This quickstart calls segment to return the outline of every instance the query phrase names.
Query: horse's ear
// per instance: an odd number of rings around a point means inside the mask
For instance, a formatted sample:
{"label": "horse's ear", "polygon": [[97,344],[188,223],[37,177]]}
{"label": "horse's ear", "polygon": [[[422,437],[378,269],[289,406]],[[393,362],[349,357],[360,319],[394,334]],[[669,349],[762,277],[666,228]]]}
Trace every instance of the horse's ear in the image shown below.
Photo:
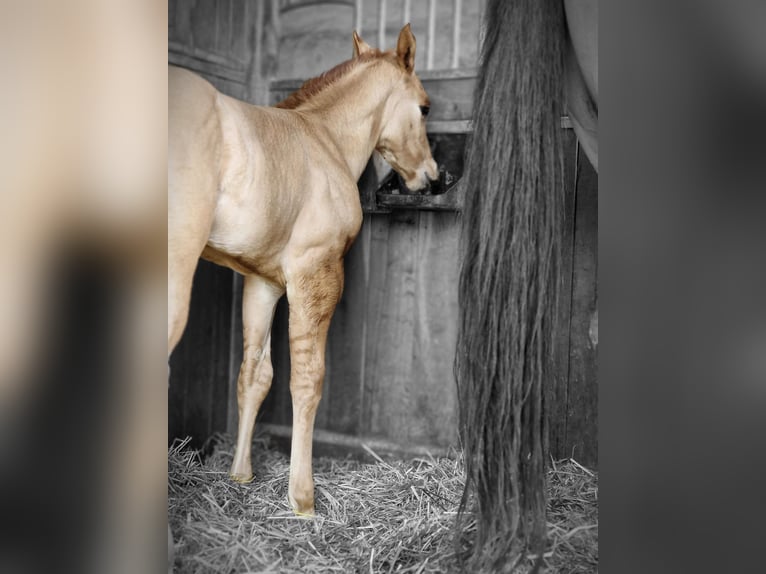
{"label": "horse's ear", "polygon": [[357,33],[355,29],[353,32],[353,36],[354,52],[353,57],[356,58],[372,49]]}
{"label": "horse's ear", "polygon": [[416,44],[416,40],[414,35],[411,30],[410,24],[409,23],[404,26],[400,32],[397,44],[397,57],[401,66],[410,74],[414,72]]}

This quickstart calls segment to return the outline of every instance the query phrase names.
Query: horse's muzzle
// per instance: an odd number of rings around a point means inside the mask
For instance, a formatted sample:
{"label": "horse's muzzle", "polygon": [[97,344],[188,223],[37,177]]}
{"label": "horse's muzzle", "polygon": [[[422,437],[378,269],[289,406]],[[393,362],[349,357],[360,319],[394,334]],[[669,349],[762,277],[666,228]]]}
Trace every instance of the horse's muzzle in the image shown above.
{"label": "horse's muzzle", "polygon": [[417,190],[413,190],[408,187],[402,178],[398,176],[399,187],[401,194],[410,194],[437,195],[443,193],[446,189],[444,177],[447,172],[442,168],[440,168],[437,179],[432,179],[426,175],[425,180],[425,185]]}
{"label": "horse's muzzle", "polygon": [[436,179],[426,178],[426,185],[417,190],[410,189],[406,184],[404,179],[396,172],[392,170],[379,186],[378,191],[385,193],[397,193],[403,195],[412,195],[416,194],[431,195],[438,195],[446,192],[449,187],[450,182],[455,179],[453,176],[442,167],[439,170],[439,177]]}
{"label": "horse's muzzle", "polygon": [[428,179],[426,187],[420,192],[424,194],[438,195],[444,193],[445,189],[442,175],[444,172],[440,170],[438,179]]}

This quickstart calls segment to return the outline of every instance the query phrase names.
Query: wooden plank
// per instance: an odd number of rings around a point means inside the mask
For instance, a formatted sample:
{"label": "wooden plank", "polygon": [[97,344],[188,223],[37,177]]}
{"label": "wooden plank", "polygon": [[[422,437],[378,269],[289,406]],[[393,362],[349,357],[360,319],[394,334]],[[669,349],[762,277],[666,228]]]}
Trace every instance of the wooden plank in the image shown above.
{"label": "wooden plank", "polygon": [[590,338],[591,322],[597,309],[598,185],[597,175],[584,153],[580,153],[578,165],[579,173],[578,179],[572,286],[572,316],[570,330],[571,339],[566,449],[570,456],[588,466],[598,466],[598,394],[597,371],[597,344]]}
{"label": "wooden plank", "polygon": [[428,0],[427,41],[427,55],[426,68],[429,70],[433,69],[434,65],[436,31],[436,17],[437,13],[436,4],[436,0]]}
{"label": "wooden plank", "polygon": [[177,27],[177,21],[176,23],[177,13],[177,6],[178,0],[168,0],[168,35],[170,39],[173,35]]}
{"label": "wooden plank", "polygon": [[452,51],[451,67],[455,69],[459,67],[460,53],[460,36],[462,25],[462,0],[453,0],[453,16]]}
{"label": "wooden plank", "polygon": [[458,228],[455,215],[446,213],[409,213],[370,217],[374,222],[368,294],[368,336],[365,366],[362,434],[379,437],[402,444],[411,443],[445,446],[454,443],[456,432],[456,404],[452,367],[456,339],[457,285],[458,262],[457,255]]}
{"label": "wooden plank", "polygon": [[[264,7],[264,2],[258,2],[255,7],[255,19],[253,25],[254,29],[252,33],[253,43],[251,58],[248,69],[248,93],[246,101],[258,105],[269,105],[269,98],[267,82],[262,71],[263,49]],[[246,2],[246,14],[250,12],[250,4]]]}
{"label": "wooden plank", "polygon": [[562,235],[560,281],[559,286],[560,292],[557,313],[557,335],[555,339],[554,358],[554,386],[551,392],[548,413],[549,439],[551,456],[555,459],[566,458],[569,454],[566,449],[567,432],[569,364],[570,354],[570,336],[573,260],[573,247],[575,228],[575,200],[576,154],[577,140],[572,130],[567,130],[563,134],[565,202]]}
{"label": "wooden plank", "polygon": [[453,212],[458,211],[462,208],[463,202],[462,188],[456,184],[445,193],[437,195],[405,194],[377,193],[377,205],[392,209],[406,209],[411,210],[415,209],[427,211],[449,211]]}
{"label": "wooden plank", "polygon": [[195,47],[203,49],[211,52],[215,51],[215,37],[216,33],[215,24],[218,1],[207,2],[197,2],[190,8],[192,11],[192,18],[191,22],[192,26]]}
{"label": "wooden plank", "polygon": [[413,361],[411,379],[413,389],[407,415],[417,427],[417,432],[411,431],[412,440],[421,443],[445,446],[457,444],[457,400],[453,369],[457,338],[459,255],[459,221],[456,213],[423,212],[419,214],[417,242],[415,252],[415,288],[416,310],[413,335]]}
{"label": "wooden plank", "polygon": [[429,119],[426,125],[428,134],[462,134],[471,133],[473,130],[473,124],[471,120],[433,120]]}
{"label": "wooden plank", "polygon": [[[313,457],[331,456],[338,458],[344,458],[350,455],[355,459],[363,462],[374,463],[375,459],[365,447],[371,450],[380,457],[400,460],[419,457],[454,457],[457,453],[449,448],[427,445],[421,445],[409,443],[401,444],[374,437],[354,436],[338,433],[317,428],[314,432],[313,441]],[[267,423],[261,424],[256,432],[258,436],[268,436],[278,448],[289,454],[292,431],[291,426]]]}
{"label": "wooden plank", "polygon": [[272,327],[272,360],[274,372],[272,388],[262,406],[258,419],[267,422],[287,424],[292,424],[292,410],[291,399],[289,390],[290,366],[288,324],[288,306],[286,297],[282,297],[277,306]]}
{"label": "wooden plank", "polygon": [[359,431],[359,408],[361,401],[361,384],[364,374],[364,318],[367,301],[367,293],[365,261],[364,253],[367,234],[361,232],[345,259],[345,283],[343,295],[334,313],[328,338],[326,357],[326,374],[322,398],[317,416],[317,427],[334,431],[355,434]]}
{"label": "wooden plank", "polygon": [[362,26],[363,12],[362,4],[362,0],[355,0],[354,7],[355,7],[354,18],[354,27],[357,32],[360,36],[363,36]]}
{"label": "wooden plank", "polygon": [[389,230],[385,274],[383,278],[384,289],[377,317],[373,317],[375,328],[369,330],[367,360],[365,379],[365,399],[370,416],[365,430],[374,436],[384,436],[395,441],[411,441],[422,432],[418,418],[412,414],[418,381],[413,380],[413,367],[414,327],[416,312],[415,275],[417,260],[414,246],[417,240],[419,213],[396,213],[389,216]]}
{"label": "wooden plank", "polygon": [[386,48],[386,16],[387,0],[378,0],[378,43],[377,47],[382,50]]}
{"label": "wooden plank", "polygon": [[230,30],[229,47],[230,52],[243,62],[249,62],[252,56],[253,48],[251,44],[251,36],[254,32],[254,15],[256,10],[262,10],[263,2],[257,2],[254,7],[248,0],[230,0],[232,3],[230,10],[230,17],[234,20],[229,22]]}
{"label": "wooden plank", "polygon": [[194,446],[200,446],[213,432],[225,429],[227,424],[228,389],[229,373],[229,351],[231,342],[230,313],[232,286],[232,276],[231,271],[201,260],[194,281],[189,319],[184,335],[170,359],[171,369],[169,395],[169,437],[192,436]]}
{"label": "wooden plank", "polygon": [[379,353],[380,337],[383,327],[381,320],[386,302],[386,284],[390,230],[390,215],[371,214],[365,216],[365,224],[370,227],[369,236],[368,261],[366,265],[367,279],[367,306],[364,319],[366,328],[364,344],[365,359],[364,377],[361,386],[361,401],[359,407],[359,429],[362,434],[369,434],[374,404],[374,399],[376,369]]}
{"label": "wooden plank", "polygon": [[226,431],[236,437],[238,425],[238,417],[237,388],[239,372],[243,357],[243,334],[242,297],[244,281],[243,276],[231,270],[232,276],[232,292],[230,329],[229,372],[228,398]]}

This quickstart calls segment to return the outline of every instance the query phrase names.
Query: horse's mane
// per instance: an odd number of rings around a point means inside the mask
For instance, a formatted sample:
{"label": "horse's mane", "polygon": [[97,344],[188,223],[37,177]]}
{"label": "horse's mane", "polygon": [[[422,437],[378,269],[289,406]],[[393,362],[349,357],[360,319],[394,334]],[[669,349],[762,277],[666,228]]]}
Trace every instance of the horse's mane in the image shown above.
{"label": "horse's mane", "polygon": [[383,61],[388,61],[395,64],[397,58],[392,51],[382,51],[375,48],[356,57],[343,62],[318,76],[305,81],[299,89],[273,107],[285,109],[296,109],[310,100],[328,86],[336,82],[361,64],[378,60]]}

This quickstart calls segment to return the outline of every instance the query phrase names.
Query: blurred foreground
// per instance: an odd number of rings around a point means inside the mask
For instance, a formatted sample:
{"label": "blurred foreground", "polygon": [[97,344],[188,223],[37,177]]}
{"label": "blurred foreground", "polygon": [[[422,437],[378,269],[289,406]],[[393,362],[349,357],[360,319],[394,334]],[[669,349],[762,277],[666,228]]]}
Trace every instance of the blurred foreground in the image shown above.
{"label": "blurred foreground", "polygon": [[33,0],[0,3],[0,183],[0,512],[4,522],[0,536],[0,572],[146,572],[163,570],[165,562],[165,453],[167,368],[162,346],[166,311],[166,5],[154,2],[76,0],[66,2]]}

